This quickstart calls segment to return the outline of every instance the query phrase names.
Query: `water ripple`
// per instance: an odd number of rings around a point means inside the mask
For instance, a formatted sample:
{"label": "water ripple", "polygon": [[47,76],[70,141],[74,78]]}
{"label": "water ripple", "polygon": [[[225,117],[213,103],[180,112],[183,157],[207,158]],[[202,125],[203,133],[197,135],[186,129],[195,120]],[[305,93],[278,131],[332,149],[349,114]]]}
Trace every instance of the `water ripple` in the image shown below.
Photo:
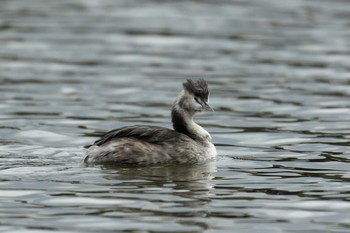
{"label": "water ripple", "polygon": [[[221,1],[129,1],[52,1],[28,0],[27,5],[18,0],[0,1],[0,97],[0,224],[1,232],[186,232],[348,232],[350,219],[349,126],[350,65],[349,52],[349,2],[344,0],[328,1],[305,0]],[[148,124],[170,127],[169,109],[185,78],[207,78],[211,88],[211,104],[217,113],[198,116],[198,121],[210,131],[220,156],[216,161],[192,166],[159,166],[148,168],[118,168],[105,166],[87,167],[83,164],[84,153],[82,147],[107,130],[131,124]]]}

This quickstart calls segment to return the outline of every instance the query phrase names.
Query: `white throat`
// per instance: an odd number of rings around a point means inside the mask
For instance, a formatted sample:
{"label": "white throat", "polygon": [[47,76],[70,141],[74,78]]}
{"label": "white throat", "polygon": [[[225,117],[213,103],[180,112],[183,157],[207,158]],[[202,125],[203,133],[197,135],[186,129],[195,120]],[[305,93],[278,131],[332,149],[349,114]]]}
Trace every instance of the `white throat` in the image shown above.
{"label": "white throat", "polygon": [[211,140],[211,136],[210,135],[204,128],[199,125],[193,120],[193,116],[191,116],[187,114],[185,114],[184,118],[189,130],[190,131],[194,134],[203,139],[210,140]]}

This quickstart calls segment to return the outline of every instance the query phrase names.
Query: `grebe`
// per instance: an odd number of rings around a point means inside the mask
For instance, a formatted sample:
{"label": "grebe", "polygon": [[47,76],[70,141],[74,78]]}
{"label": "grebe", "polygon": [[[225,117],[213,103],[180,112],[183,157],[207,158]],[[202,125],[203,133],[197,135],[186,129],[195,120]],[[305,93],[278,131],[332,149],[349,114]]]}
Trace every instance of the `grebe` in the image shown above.
{"label": "grebe", "polygon": [[183,89],[176,99],[172,107],[171,116],[174,130],[162,127],[141,125],[129,126],[111,130],[91,145],[85,146],[87,149],[87,155],[84,161],[88,164],[97,164],[120,165],[126,164],[131,165],[146,165],[172,163],[193,163],[211,159],[216,157],[216,151],[215,147],[211,142],[211,136],[206,130],[194,122],[193,118],[196,113],[204,111],[214,111],[209,105],[209,91],[207,82],[202,79],[198,80],[188,80],[183,83]]}

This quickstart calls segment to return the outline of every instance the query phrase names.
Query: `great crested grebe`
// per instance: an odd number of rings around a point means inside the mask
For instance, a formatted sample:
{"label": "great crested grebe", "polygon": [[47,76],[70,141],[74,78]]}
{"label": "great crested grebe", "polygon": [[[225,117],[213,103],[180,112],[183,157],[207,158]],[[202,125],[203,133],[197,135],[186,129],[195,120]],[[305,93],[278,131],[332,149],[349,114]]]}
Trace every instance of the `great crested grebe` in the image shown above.
{"label": "great crested grebe", "polygon": [[144,165],[174,163],[193,163],[211,159],[216,157],[216,151],[215,147],[211,142],[211,136],[206,130],[194,122],[193,118],[196,113],[204,111],[214,111],[209,105],[209,91],[207,82],[202,79],[198,80],[188,80],[183,83],[183,89],[176,99],[172,107],[171,116],[174,130],[162,127],[142,125],[129,126],[109,131],[93,144],[86,146],[87,150],[87,155],[84,161],[88,164],[97,164],[120,165],[126,164],[133,165]]}

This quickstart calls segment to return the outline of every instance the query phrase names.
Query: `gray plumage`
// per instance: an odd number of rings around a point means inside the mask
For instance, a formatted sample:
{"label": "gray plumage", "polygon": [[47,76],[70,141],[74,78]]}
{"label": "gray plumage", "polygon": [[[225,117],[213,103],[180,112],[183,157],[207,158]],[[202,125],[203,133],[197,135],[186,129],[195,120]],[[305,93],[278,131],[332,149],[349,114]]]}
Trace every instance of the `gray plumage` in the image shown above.
{"label": "gray plumage", "polygon": [[208,100],[209,91],[207,82],[203,79],[200,79],[195,81],[191,80],[187,80],[187,82],[184,82],[183,85],[184,89],[191,93],[196,97],[197,97]]}
{"label": "gray plumage", "polygon": [[167,141],[171,141],[171,139],[183,137],[187,137],[187,135],[182,134],[173,130],[167,128],[155,126],[139,125],[133,126],[128,126],[117,129],[112,130],[108,132],[104,135],[98,140],[93,143],[95,144],[85,146],[86,149],[94,145],[97,146],[101,146],[107,143],[112,140],[123,138],[128,138],[141,140],[149,143],[160,144]]}
{"label": "gray plumage", "polygon": [[162,127],[141,125],[129,126],[109,131],[93,144],[86,146],[87,150],[87,156],[84,161],[89,164],[131,164],[144,165],[164,163],[185,163],[201,161],[216,157],[216,151],[214,145],[210,142],[211,138],[208,132],[194,122],[193,117],[195,113],[207,110],[212,110],[208,103],[209,91],[208,86],[205,80],[202,79],[198,80],[188,80],[183,83],[183,90],[176,99],[172,108],[172,119],[174,130]]}

